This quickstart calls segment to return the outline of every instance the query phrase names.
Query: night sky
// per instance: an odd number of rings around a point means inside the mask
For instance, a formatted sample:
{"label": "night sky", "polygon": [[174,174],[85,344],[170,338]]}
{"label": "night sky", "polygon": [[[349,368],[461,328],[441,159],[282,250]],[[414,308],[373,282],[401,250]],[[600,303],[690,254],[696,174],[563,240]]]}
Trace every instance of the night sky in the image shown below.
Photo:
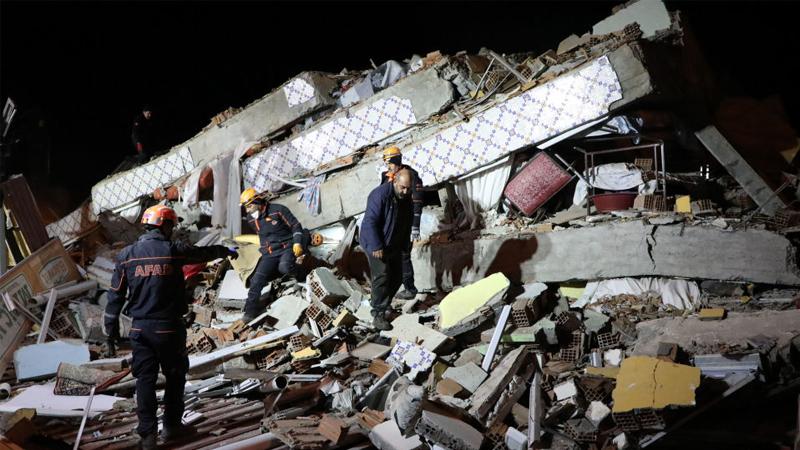
{"label": "night sky", "polygon": [[[90,187],[108,174],[132,151],[129,126],[143,104],[152,104],[164,149],[188,139],[209,123],[211,117],[230,106],[241,107],[261,97],[304,69],[338,73],[343,68],[363,70],[388,59],[402,60],[436,50],[449,54],[464,50],[475,53],[483,46],[502,53],[548,50],[571,33],[580,34],[590,30],[592,24],[609,15],[616,2],[414,3],[232,3],[8,2],[0,2],[0,99],[14,98],[20,111],[11,133],[18,141],[6,172],[27,174],[38,196],[48,196],[52,213],[65,214],[89,196]],[[683,10],[723,88],[730,94],[763,97],[779,93],[796,130],[800,119],[796,71],[798,54],[797,9],[792,3],[708,3],[668,2],[668,8]],[[46,176],[46,148],[51,148],[50,175]]]}

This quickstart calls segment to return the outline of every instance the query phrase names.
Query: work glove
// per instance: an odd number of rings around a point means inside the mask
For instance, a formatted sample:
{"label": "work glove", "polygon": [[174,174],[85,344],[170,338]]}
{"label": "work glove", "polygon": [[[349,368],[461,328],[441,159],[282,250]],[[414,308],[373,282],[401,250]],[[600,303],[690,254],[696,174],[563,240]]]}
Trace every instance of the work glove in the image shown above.
{"label": "work glove", "polygon": [[411,234],[411,240],[414,241],[419,241],[421,237],[419,227],[412,227]]}
{"label": "work glove", "polygon": [[303,254],[303,250],[302,245],[298,243],[294,243],[292,249],[295,256],[298,257],[302,255]]}
{"label": "work glove", "polygon": [[228,257],[234,260],[238,258],[239,256],[239,254],[236,247],[228,247]]}

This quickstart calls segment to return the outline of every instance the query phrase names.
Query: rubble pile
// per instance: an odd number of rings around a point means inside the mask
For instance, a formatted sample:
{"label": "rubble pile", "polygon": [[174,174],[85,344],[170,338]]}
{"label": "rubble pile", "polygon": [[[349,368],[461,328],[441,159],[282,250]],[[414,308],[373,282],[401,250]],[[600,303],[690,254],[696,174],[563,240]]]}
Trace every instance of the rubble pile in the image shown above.
{"label": "rubble pile", "polygon": [[[91,200],[68,216],[45,227],[22,175],[3,184],[11,269],[1,276],[0,440],[11,448],[133,448],[138,444],[130,348],[123,343],[118,356],[109,358],[102,318],[117,253],[139,236],[138,220],[145,207],[160,202],[174,207],[183,220],[174,238],[202,246],[221,244],[239,247],[239,259],[183,266],[191,312],[185,316],[189,367],[183,422],[198,430],[164,448],[422,449],[637,448],[651,445],[746,386],[768,392],[792,389],[800,378],[800,271],[798,267],[797,138],[779,152],[756,149],[734,132],[736,114],[714,114],[714,104],[697,103],[706,79],[673,68],[701,71],[696,46],[681,16],[656,0],[627,2],[583,36],[572,35],[544,54],[500,55],[490,49],[450,56],[435,52],[363,71],[305,72],[245,108],[228,108],[196,136],[139,167],[111,175],[93,188]],[[378,151],[389,144],[402,148],[404,162],[418,170],[426,191],[420,239],[411,254],[419,293],[413,300],[393,300],[390,331],[378,332],[372,323],[368,269],[357,236],[368,193],[379,181]],[[301,262],[304,277],[283,276],[261,291],[268,310],[248,323],[242,320],[248,280],[259,257],[259,238],[243,229],[238,196],[244,186],[272,192],[271,201],[287,206],[318,239]],[[123,316],[121,335],[126,337],[132,321]]]}

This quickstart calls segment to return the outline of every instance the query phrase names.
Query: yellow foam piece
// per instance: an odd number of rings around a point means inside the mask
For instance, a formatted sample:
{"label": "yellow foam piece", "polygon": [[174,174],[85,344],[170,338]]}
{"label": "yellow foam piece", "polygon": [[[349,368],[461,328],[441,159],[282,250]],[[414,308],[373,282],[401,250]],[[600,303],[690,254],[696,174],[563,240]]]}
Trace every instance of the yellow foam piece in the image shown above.
{"label": "yellow foam piece", "polygon": [[680,196],[676,197],[675,206],[675,211],[679,213],[692,213],[691,206],[691,197],[687,195],[685,196]]}
{"label": "yellow foam piece", "polygon": [[571,298],[578,299],[582,296],[585,290],[585,286],[574,286],[562,285],[559,287],[559,291],[562,297],[567,297]]}
{"label": "yellow foam piece", "polygon": [[470,285],[454,290],[443,299],[440,304],[440,328],[444,329],[456,325],[462,320],[478,310],[496,295],[509,287],[510,282],[503,274],[498,272]]}
{"label": "yellow foam piece", "polygon": [[616,413],[625,412],[635,409],[660,409],[669,406],[691,406],[695,404],[695,389],[700,385],[700,368],[668,362],[655,358],[643,356],[636,356],[624,359],[616,378],[616,387],[612,393],[614,403],[612,411]]}
{"label": "yellow foam piece", "polygon": [[312,359],[317,358],[321,356],[320,350],[311,347],[307,347],[299,351],[291,353],[293,360],[301,360]]}

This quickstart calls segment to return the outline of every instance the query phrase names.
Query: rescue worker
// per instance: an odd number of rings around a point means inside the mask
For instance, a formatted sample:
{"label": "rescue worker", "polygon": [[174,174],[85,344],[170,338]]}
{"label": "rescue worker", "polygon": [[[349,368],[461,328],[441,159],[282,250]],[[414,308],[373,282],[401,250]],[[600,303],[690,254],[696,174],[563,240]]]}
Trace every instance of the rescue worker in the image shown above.
{"label": "rescue worker", "polygon": [[254,319],[264,311],[265,307],[260,298],[262,289],[270,282],[282,275],[291,274],[296,275],[296,259],[303,255],[303,230],[301,225],[287,207],[281,205],[268,202],[263,195],[258,195],[253,187],[242,191],[240,198],[240,204],[245,207],[250,225],[257,233],[259,237],[261,256],[251,277],[249,289],[242,320],[246,323]]}
{"label": "rescue worker", "polygon": [[411,197],[413,208],[413,218],[411,226],[411,237],[407,248],[401,250],[402,266],[402,283],[405,289],[395,296],[400,299],[409,300],[414,298],[418,292],[414,280],[414,271],[411,259],[411,249],[412,241],[418,241],[420,238],[420,223],[423,206],[423,186],[417,172],[410,167],[402,163],[402,155],[400,150],[396,145],[383,150],[383,159],[387,166],[388,170],[381,173],[381,184],[393,181],[397,173],[402,169],[408,170],[412,174]]}
{"label": "rescue worker", "polygon": [[131,139],[136,153],[136,159],[139,164],[146,162],[149,158],[155,154],[155,136],[152,118],[152,109],[148,106],[144,106],[141,113],[135,118],[132,127]]}
{"label": "rescue worker", "polygon": [[[115,345],[119,338],[119,314],[123,312],[133,319],[129,336],[133,352],[132,373],[136,380],[138,428],[142,449],[155,449],[157,434],[157,410],[156,387],[159,365],[166,380],[162,437],[166,441],[172,440],[191,430],[182,425],[184,386],[189,363],[186,347],[186,326],[181,317],[189,311],[184,289],[183,265],[209,261],[217,258],[238,257],[237,251],[221,246],[200,247],[169,241],[178,219],[175,210],[163,205],[157,205],[146,209],[142,218],[146,231],[138,240],[121,251],[118,255],[106,306],[104,322],[110,355],[115,355]],[[127,298],[128,304],[122,311]]]}
{"label": "rescue worker", "polygon": [[373,324],[378,330],[391,330],[392,326],[386,318],[392,299],[402,283],[402,252],[409,247],[411,227],[413,222],[413,209],[411,195],[413,173],[407,169],[403,169],[396,173],[392,182],[383,184],[375,188],[368,197],[365,215],[362,221],[359,238],[361,247],[367,254],[371,278],[371,301]]}

